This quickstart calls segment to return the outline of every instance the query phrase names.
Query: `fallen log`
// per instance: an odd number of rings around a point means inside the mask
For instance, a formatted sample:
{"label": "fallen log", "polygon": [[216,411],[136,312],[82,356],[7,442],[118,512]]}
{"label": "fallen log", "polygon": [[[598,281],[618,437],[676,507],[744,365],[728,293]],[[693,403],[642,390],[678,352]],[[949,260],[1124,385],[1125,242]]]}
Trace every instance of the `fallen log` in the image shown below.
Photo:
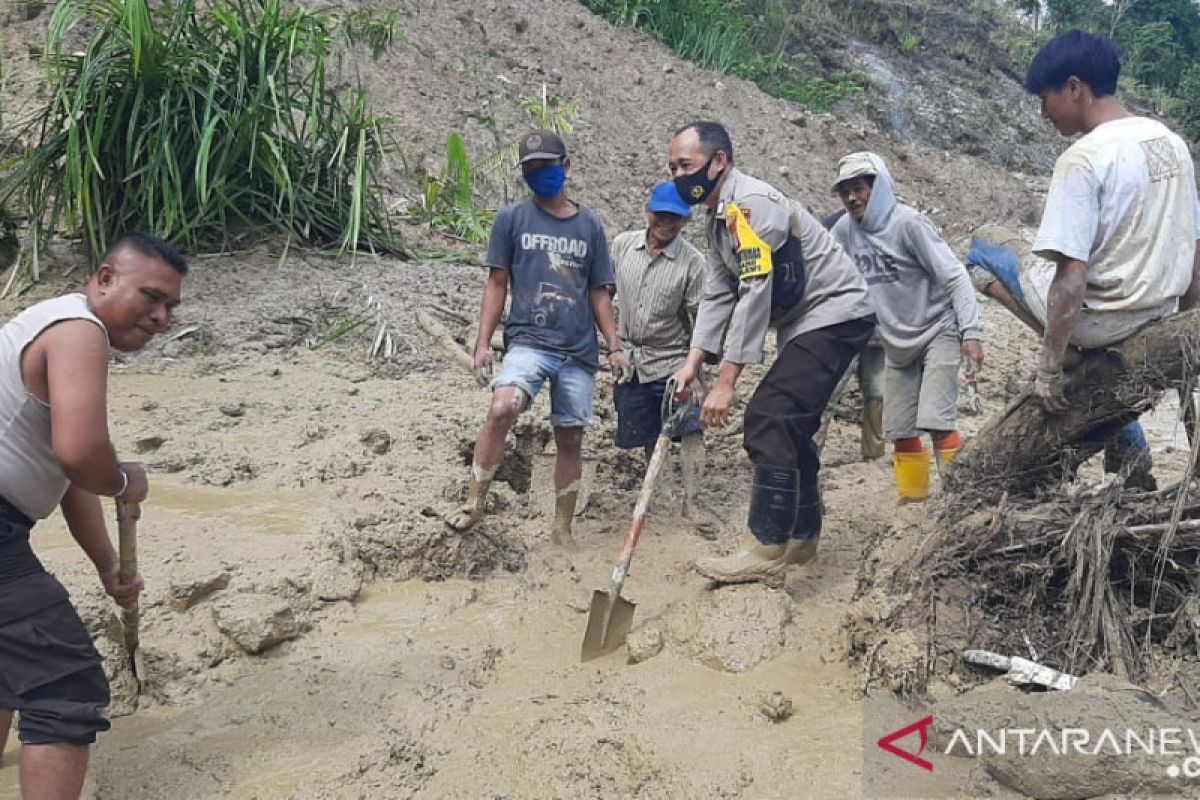
{"label": "fallen log", "polygon": [[472,358],[456,341],[446,327],[436,320],[427,312],[423,310],[417,310],[416,318],[419,326],[439,344],[452,361],[470,371],[474,370],[474,362]]}
{"label": "fallen log", "polygon": [[1166,389],[1187,386],[1200,360],[1200,308],[1148,325],[1123,342],[1107,349],[1085,351],[1083,362],[1067,374],[1066,396],[1072,407],[1061,415],[1048,414],[1037,399],[1026,393],[964,445],[947,477],[950,490],[957,492],[969,491],[983,500],[997,501],[1005,491],[1026,495],[1057,482],[1100,449],[1100,445],[1080,442],[1086,434],[1108,424],[1126,424],[1151,408]]}

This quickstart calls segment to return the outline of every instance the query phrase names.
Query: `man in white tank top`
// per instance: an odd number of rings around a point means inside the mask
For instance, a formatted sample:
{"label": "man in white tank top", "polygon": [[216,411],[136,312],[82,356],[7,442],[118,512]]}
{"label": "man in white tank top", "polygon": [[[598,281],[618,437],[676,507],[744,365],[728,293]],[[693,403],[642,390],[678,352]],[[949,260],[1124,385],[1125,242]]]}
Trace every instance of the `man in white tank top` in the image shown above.
{"label": "man in white tank top", "polygon": [[121,605],[133,604],[142,588],[141,579],[125,584],[118,576],[118,556],[107,533],[100,495],[141,503],[148,495],[148,478],[140,464],[119,461],[108,432],[106,403],[109,347],[128,353],[143,348],[152,337],[168,329],[188,264],[173,247],[154,237],[134,233],[115,242],[82,292],[37,303],[0,328],[0,753],[4,748],[14,710],[19,711],[20,775],[24,797],[78,798],[86,771],[90,745],[109,724],[102,714],[110,695],[99,655],[62,585],[43,568],[30,546],[30,528],[59,507],[74,538],[95,566],[104,589]]}

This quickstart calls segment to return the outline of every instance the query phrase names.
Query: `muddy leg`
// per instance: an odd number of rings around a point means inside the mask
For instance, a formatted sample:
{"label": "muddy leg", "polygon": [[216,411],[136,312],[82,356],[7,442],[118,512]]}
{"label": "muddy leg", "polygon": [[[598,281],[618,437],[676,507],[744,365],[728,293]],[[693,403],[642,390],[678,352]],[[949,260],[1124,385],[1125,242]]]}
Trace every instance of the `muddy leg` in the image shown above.
{"label": "muddy leg", "polygon": [[20,781],[23,800],[75,800],[80,797],[89,757],[89,746],[60,743],[41,745],[26,745],[22,748],[20,760]]}
{"label": "muddy leg", "polygon": [[705,461],[706,456],[702,432],[696,432],[683,435],[681,443],[681,461],[684,489],[684,501],[683,512],[686,517],[694,519],[697,509],[696,503],[699,490],[699,484],[704,475]]}
{"label": "muddy leg", "polygon": [[0,765],[3,765],[3,756],[12,724],[13,712],[11,709],[0,709]]}
{"label": "muddy leg", "polygon": [[584,429],[577,427],[555,427],[554,432],[557,452],[555,468],[555,488],[556,492],[555,517],[551,533],[551,542],[572,549],[576,548],[572,533],[572,526],[577,500],[580,480],[582,476],[582,444]]}
{"label": "muddy leg", "polygon": [[457,531],[465,531],[477,523],[484,515],[488,490],[492,479],[503,458],[506,436],[520,414],[529,405],[529,398],[521,389],[512,386],[498,387],[493,395],[487,418],[481,430],[476,442],[467,499],[463,505],[446,520],[448,526]]}

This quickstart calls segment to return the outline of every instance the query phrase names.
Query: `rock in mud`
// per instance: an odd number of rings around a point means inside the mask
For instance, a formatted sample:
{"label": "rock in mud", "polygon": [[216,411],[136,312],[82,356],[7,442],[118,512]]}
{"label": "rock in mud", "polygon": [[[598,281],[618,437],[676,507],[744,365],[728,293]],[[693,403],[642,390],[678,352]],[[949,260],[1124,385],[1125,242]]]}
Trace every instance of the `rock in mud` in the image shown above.
{"label": "rock in mud", "polygon": [[363,580],[363,565],[358,561],[341,562],[334,560],[327,560],[317,566],[312,586],[312,595],[318,599],[326,602],[343,601],[353,601],[361,591]]}
{"label": "rock in mud", "polygon": [[710,609],[704,615],[699,629],[692,640],[692,652],[700,662],[713,669],[735,673],[744,672],[779,655],[785,643],[785,629],[791,619],[791,602],[785,593],[756,585],[726,587],[709,594]]}
{"label": "rock in mud", "polygon": [[246,409],[245,404],[240,402],[235,404],[223,404],[219,407],[219,411],[225,416],[236,419],[244,416]]}
{"label": "rock in mud", "polygon": [[179,612],[185,612],[215,592],[228,587],[232,576],[226,567],[218,565],[202,565],[188,564],[175,569],[169,580],[168,591],[170,607]]}
{"label": "rock in mud", "polygon": [[165,437],[154,435],[138,438],[135,442],[135,452],[138,454],[145,454],[157,451],[166,442]]}
{"label": "rock in mud", "polygon": [[627,663],[632,664],[642,663],[658,655],[664,649],[665,641],[661,628],[656,625],[645,625],[630,632],[627,638]]}
{"label": "rock in mud", "polygon": [[783,722],[792,716],[793,710],[793,702],[780,691],[773,691],[760,696],[756,703],[757,709],[770,721],[776,723]]}
{"label": "rock in mud", "polygon": [[256,654],[297,636],[300,630],[291,607],[285,602],[269,595],[242,593],[223,598],[214,608],[214,620],[219,630],[234,641],[236,645],[247,653]]}
{"label": "rock in mud", "polygon": [[392,438],[388,432],[380,428],[372,428],[361,435],[360,440],[369,450],[377,455],[384,455],[389,451],[392,445]]}
{"label": "rock in mud", "polygon": [[[1193,752],[1187,733],[1195,727],[1185,715],[1171,713],[1152,695],[1112,675],[1097,674],[1083,677],[1071,691],[1026,693],[979,690],[938,702],[934,709],[936,748],[943,753],[952,742],[954,755],[979,757],[988,773],[1000,783],[1026,795],[1051,800],[1080,800],[1102,796],[1175,796],[1187,785],[1200,785],[1200,779],[1168,771]],[[974,752],[964,749],[954,730],[964,730],[971,748],[980,746],[976,731],[985,730],[995,739],[1001,730],[1010,732],[1004,754],[987,745]],[[1128,731],[1142,738],[1154,736],[1154,756],[1135,743],[1126,751]],[[1017,737],[1010,733],[1019,728],[1037,732],[1026,735],[1023,755]],[[1062,738],[1064,729],[1072,730],[1072,738],[1064,752]],[[1033,746],[1043,730],[1051,734],[1034,750]],[[1081,753],[1072,745],[1080,743],[1084,734],[1088,737]],[[1105,744],[1105,732],[1109,731],[1116,740]],[[1166,737],[1174,735],[1174,751]]]}

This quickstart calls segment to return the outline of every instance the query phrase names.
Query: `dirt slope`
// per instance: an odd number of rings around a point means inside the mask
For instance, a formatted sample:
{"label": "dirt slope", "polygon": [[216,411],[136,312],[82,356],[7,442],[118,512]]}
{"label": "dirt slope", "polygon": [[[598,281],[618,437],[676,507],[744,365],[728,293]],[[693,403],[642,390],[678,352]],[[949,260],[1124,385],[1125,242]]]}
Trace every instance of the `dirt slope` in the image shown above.
{"label": "dirt slope", "polygon": [[[675,129],[698,118],[716,118],[730,127],[740,165],[822,211],[837,205],[830,189],[837,158],[855,149],[875,149],[889,161],[903,197],[927,211],[953,235],[987,220],[1010,225],[1034,220],[1039,206],[1029,180],[974,158],[899,143],[868,125],[848,125],[768,96],[746,81],[696,68],[636,30],[615,29],[573,0],[514,0],[453,6],[428,0],[383,4],[345,1],[344,8],[399,9],[404,38],[376,62],[362,52],[348,67],[362,76],[379,111],[389,116],[404,159],[396,159],[393,181],[397,197],[414,196],[421,171],[441,169],[446,133],[460,130],[477,160],[529,128],[520,99],[540,96],[544,83],[552,93],[580,102],[580,120],[568,142],[575,157],[571,183],[573,195],[596,210],[613,230],[637,224],[646,189],[666,176],[666,145]],[[12,120],[45,95],[39,59],[48,13],[28,19],[11,11],[2,32],[7,71],[3,97]]]}

